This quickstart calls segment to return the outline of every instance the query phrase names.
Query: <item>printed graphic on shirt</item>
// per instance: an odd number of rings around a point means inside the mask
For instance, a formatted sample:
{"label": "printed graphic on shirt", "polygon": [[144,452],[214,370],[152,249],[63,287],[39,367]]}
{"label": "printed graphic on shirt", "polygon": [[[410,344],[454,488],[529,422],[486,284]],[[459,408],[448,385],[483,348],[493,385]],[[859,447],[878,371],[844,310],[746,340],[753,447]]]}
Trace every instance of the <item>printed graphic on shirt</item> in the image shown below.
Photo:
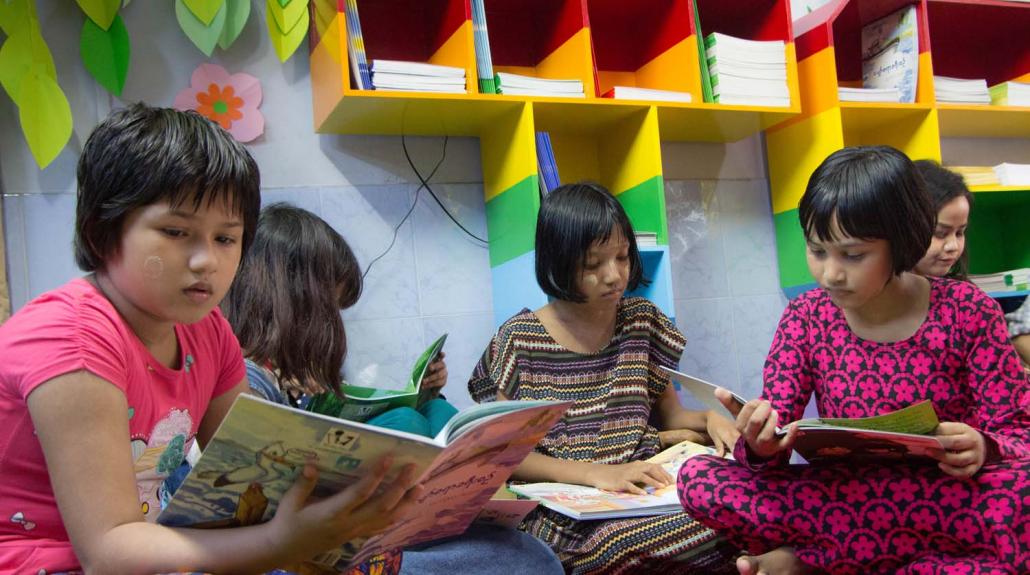
{"label": "printed graphic on shirt", "polygon": [[165,478],[182,463],[193,439],[192,435],[193,423],[188,410],[172,409],[168,415],[154,426],[148,438],[144,437],[134,439],[131,444],[140,502],[142,512],[148,521],[154,520],[160,510],[159,490]]}

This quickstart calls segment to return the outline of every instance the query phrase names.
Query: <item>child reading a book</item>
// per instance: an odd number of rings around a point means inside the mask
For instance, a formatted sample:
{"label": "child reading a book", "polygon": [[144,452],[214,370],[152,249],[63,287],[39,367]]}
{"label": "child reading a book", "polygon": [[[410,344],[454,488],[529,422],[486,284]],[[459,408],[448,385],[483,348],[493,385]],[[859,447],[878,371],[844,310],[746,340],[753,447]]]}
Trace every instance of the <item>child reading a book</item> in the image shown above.
{"label": "child reading a book", "polygon": [[[644,461],[660,451],[659,430],[686,429],[706,435],[719,446],[732,445],[738,436],[730,421],[712,412],[685,411],[661,366],[676,367],[683,349],[685,337],[654,304],[640,297],[623,297],[644,281],[633,229],[622,205],[606,189],[596,184],[580,183],[561,186],[542,199],[536,231],[536,274],[539,285],[554,300],[536,311],[524,310],[504,323],[486,349],[469,382],[470,395],[479,402],[501,399],[574,401],[573,405],[512,477],[527,482],[563,482],[637,493],[671,484],[674,479],[658,464]],[[551,545],[569,573],[714,572],[728,565],[733,551],[715,533],[684,513],[639,518],[599,521],[578,521],[540,507],[528,516],[522,528]]]}
{"label": "child reading a book", "polygon": [[226,132],[199,115],[137,104],[112,114],[92,132],[79,158],[75,246],[76,262],[88,274],[31,301],[0,327],[0,513],[0,573],[161,573],[186,569],[213,572],[259,572],[330,550],[355,537],[375,534],[420,495],[409,467],[394,485],[380,485],[391,462],[385,457],[374,472],[347,489],[316,502],[307,501],[318,471],[307,465],[269,523],[253,527],[207,531],[168,528],[152,523],[160,508],[156,492],[195,440],[207,442],[234,400],[247,386],[240,348],[216,306],[231,283],[243,253],[253,240],[260,201],[258,168],[248,152]]}
{"label": "child reading a book", "polygon": [[[927,251],[934,228],[934,210],[913,163],[893,147],[849,147],[833,153],[814,171],[799,205],[800,222],[806,236],[808,268],[820,286],[791,301],[781,320],[765,364],[763,397],[738,407],[737,427],[743,432],[732,461],[702,456],[688,461],[679,472],[680,499],[686,510],[754,555],[737,559],[739,573],[794,573],[816,570],[831,573],[1030,573],[1030,516],[1026,496],[1030,481],[1030,387],[1008,340],[999,305],[970,283],[911,273]],[[820,417],[863,417],[891,412],[925,399],[931,401],[941,421],[934,433],[946,450],[934,454],[937,464],[912,459],[880,462],[842,460],[814,465],[787,465],[797,428],[786,424],[799,419],[814,392]]]}
{"label": "child reading a book", "polygon": [[[362,274],[354,254],[342,236],[318,216],[306,210],[286,204],[271,204],[261,210],[254,242],[243,261],[236,279],[221,306],[244,351],[247,373],[253,394],[278,403],[300,405],[308,401],[311,395],[340,390],[340,373],[346,353],[346,332],[340,311],[356,303],[362,291]],[[510,573],[547,574],[559,567],[551,551],[533,539],[512,529],[473,525],[466,534],[443,542],[433,542],[404,552],[402,561],[394,553],[372,560],[390,567],[400,565],[403,573],[453,573],[453,564],[460,564],[466,573],[491,572],[512,548],[522,552],[521,564]],[[457,410],[443,398],[434,398],[417,409],[398,407],[371,419],[365,423],[433,437]],[[442,356],[431,365],[421,385],[438,389],[444,386],[448,375]]]}

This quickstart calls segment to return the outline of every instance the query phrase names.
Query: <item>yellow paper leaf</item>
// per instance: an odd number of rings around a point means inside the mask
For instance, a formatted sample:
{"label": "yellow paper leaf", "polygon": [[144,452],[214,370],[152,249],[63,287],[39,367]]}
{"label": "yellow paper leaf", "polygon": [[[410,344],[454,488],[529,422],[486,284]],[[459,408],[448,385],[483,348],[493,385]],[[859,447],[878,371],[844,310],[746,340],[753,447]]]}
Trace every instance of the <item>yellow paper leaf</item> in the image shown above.
{"label": "yellow paper leaf", "polygon": [[67,98],[55,80],[41,70],[34,70],[22,79],[20,90],[19,120],[28,145],[39,167],[44,168],[52,162],[65,146],[72,132],[72,115]]}
{"label": "yellow paper leaf", "polygon": [[281,33],[277,25],[271,12],[271,2],[266,2],[266,14],[267,26],[272,44],[281,62],[285,62],[297,49],[307,34],[309,25],[309,16],[307,10],[303,11],[302,15],[294,27],[286,33]]}
{"label": "yellow paper leaf", "polygon": [[48,76],[56,81],[56,71],[50,51],[40,33],[38,26],[28,26],[18,30],[6,40],[0,50],[0,83],[16,105],[21,106],[21,87],[23,79],[33,71],[38,71]]}
{"label": "yellow paper leaf", "polygon": [[222,7],[224,0],[183,0],[185,4],[194,15],[206,26],[210,26],[218,13]]}
{"label": "yellow paper leaf", "polygon": [[121,0],[75,0],[80,7],[91,20],[104,30],[108,30],[121,5]]}

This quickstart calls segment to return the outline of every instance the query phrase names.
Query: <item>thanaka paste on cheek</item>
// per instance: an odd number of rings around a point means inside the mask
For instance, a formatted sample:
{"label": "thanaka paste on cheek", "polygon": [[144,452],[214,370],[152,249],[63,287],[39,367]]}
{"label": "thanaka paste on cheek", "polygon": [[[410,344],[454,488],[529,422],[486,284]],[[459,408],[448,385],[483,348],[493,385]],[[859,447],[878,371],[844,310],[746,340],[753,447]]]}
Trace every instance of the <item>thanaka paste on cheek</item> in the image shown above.
{"label": "thanaka paste on cheek", "polygon": [[597,276],[594,274],[585,274],[583,280],[584,284],[591,287],[598,285],[599,281]]}
{"label": "thanaka paste on cheek", "polygon": [[163,262],[161,258],[157,256],[148,256],[144,263],[144,272],[147,277],[153,279],[159,279],[163,274]]}

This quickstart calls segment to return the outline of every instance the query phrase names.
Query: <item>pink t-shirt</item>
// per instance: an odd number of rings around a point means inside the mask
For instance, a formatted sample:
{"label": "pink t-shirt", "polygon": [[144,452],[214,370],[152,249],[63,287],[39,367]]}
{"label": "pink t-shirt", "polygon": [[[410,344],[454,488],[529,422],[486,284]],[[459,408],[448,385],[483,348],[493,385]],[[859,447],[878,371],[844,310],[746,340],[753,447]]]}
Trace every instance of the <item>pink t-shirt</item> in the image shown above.
{"label": "pink t-shirt", "polygon": [[78,563],[61,520],[49,480],[46,464],[25,400],[37,386],[63,374],[85,370],[117,386],[127,397],[132,452],[141,508],[147,520],[152,522],[160,511],[159,492],[165,477],[182,463],[212,398],[228,391],[246,377],[239,343],[217,308],[197,324],[175,326],[181,350],[181,370],[172,370],[156,361],[111,304],[102,294],[84,279],[77,279],[30,302],[0,327],[0,553],[0,574],[56,572],[78,568]]}

